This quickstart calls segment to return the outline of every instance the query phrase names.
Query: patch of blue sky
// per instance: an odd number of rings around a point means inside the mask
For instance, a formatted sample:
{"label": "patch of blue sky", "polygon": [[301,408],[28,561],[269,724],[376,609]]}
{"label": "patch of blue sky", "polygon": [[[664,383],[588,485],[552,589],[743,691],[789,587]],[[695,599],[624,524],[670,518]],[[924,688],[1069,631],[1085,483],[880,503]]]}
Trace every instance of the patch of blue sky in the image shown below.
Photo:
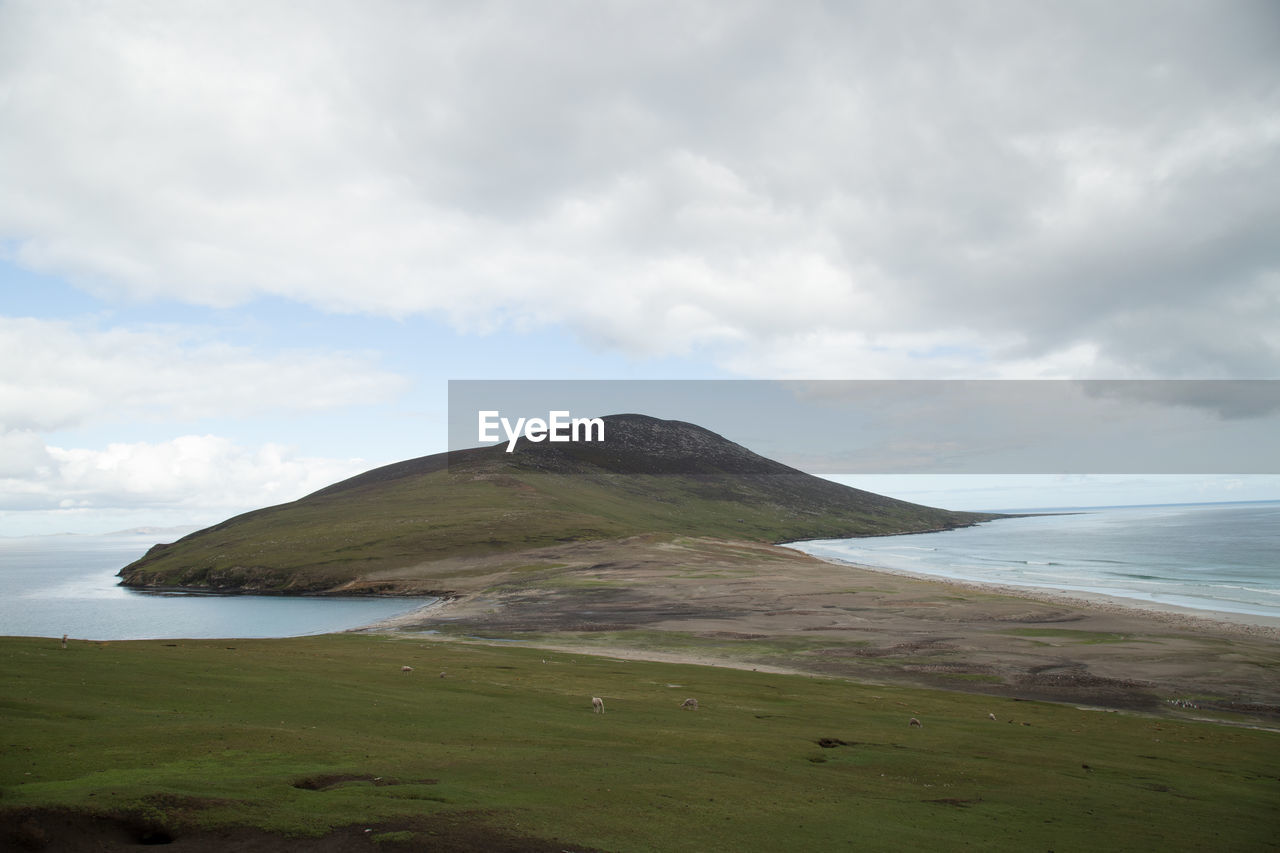
{"label": "patch of blue sky", "polygon": [[975,345],[963,344],[942,344],[930,347],[910,349],[905,353],[910,358],[923,361],[950,359],[969,361],[979,364],[990,362],[989,351]]}
{"label": "patch of blue sky", "polygon": [[59,319],[71,315],[88,315],[102,310],[102,303],[90,294],[75,288],[61,278],[28,269],[8,259],[6,250],[0,248],[0,292],[4,296],[0,304],[0,314],[11,317],[32,317],[46,319]]}
{"label": "patch of blue sky", "polygon": [[5,293],[0,315],[55,320],[82,320],[103,327],[134,329],[173,327],[187,332],[194,338],[247,347],[267,355],[292,350],[375,354],[382,369],[425,378],[427,384],[462,378],[509,379],[558,378],[570,379],[689,378],[725,378],[728,374],[698,356],[635,358],[623,353],[590,347],[563,326],[549,325],[523,330],[503,329],[483,334],[459,332],[438,316],[420,315],[399,319],[371,315],[328,312],[284,297],[266,296],[223,309],[170,300],[102,300],[59,277],[28,270],[10,261],[0,259],[0,285]]}
{"label": "patch of blue sky", "polygon": [[79,289],[65,279],[29,270],[9,261],[0,261],[0,284],[5,295],[0,315],[79,323],[87,330],[168,330],[193,347],[216,344],[245,349],[266,363],[294,353],[344,355],[380,374],[393,374],[404,381],[400,391],[389,397],[319,410],[265,410],[254,413],[230,411],[214,416],[182,419],[158,410],[154,419],[134,413],[125,421],[105,417],[47,434],[48,444],[64,447],[104,447],[111,443],[164,442],[184,433],[229,436],[240,445],[282,444],[305,456],[366,459],[374,465],[447,449],[447,386],[450,379],[548,379],[723,378],[724,373],[696,356],[635,359],[621,353],[590,348],[563,327],[551,325],[521,330],[500,330],[483,334],[457,332],[442,318],[420,315],[399,319],[362,314],[331,313],[280,296],[259,297],[239,305],[219,309],[171,300],[105,300]]}

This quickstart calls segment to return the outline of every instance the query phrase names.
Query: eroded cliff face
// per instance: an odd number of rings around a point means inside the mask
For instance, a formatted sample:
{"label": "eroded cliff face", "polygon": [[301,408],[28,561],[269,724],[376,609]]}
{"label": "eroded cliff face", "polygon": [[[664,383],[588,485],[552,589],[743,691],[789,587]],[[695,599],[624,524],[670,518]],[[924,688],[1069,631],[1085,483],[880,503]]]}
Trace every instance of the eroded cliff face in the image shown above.
{"label": "eroded cliff face", "polygon": [[236,566],[224,569],[194,569],[184,572],[149,572],[142,568],[120,573],[122,585],[138,590],[159,592],[170,591],[197,592],[213,594],[364,596],[451,596],[454,590],[439,588],[439,584],[427,579],[414,578],[381,579],[363,577],[345,580],[305,571],[285,575],[273,568]]}
{"label": "eroded cliff face", "polygon": [[214,593],[301,594],[322,592],[327,588],[321,580],[293,575],[281,575],[278,571],[263,567],[197,568],[193,567],[178,571],[149,571],[136,563],[121,571],[122,584],[132,588],[157,590],[196,590]]}

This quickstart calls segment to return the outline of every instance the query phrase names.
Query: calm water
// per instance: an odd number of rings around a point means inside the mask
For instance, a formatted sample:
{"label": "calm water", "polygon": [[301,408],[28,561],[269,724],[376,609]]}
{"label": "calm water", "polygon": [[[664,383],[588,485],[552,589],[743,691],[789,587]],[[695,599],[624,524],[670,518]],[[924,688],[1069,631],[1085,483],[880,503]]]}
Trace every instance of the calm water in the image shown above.
{"label": "calm water", "polygon": [[61,636],[98,640],[296,636],[340,631],[361,626],[420,607],[432,599],[325,598],[148,594],[117,587],[116,571],[141,555],[155,542],[155,534],[97,536],[66,535],[0,539],[0,635]]}
{"label": "calm water", "polygon": [[1280,501],[1245,504],[1188,505],[1087,510],[1079,514],[1002,520],[956,531],[865,539],[817,540],[791,545],[819,557],[955,579],[1072,591],[1090,591],[1121,597],[1209,610],[1280,617]]}

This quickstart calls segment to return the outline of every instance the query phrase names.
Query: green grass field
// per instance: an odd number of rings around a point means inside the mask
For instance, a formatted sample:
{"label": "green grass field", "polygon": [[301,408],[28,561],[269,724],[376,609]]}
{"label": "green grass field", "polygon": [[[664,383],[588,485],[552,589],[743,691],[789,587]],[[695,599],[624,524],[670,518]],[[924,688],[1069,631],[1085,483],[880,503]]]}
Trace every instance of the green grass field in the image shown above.
{"label": "green grass field", "polygon": [[[52,639],[0,639],[0,748],[0,811],[50,805],[139,816],[177,836],[226,825],[252,825],[284,833],[314,835],[347,824],[379,824],[379,841],[412,841],[422,824],[397,831],[396,820],[454,816],[520,835],[615,851],[720,850],[1274,850],[1280,801],[1280,734],[1002,699],[727,669],[638,662],[399,636],[334,635],[301,639],[74,643],[64,651]],[[591,713],[592,695],[604,697],[607,714]],[[702,703],[697,712],[678,709],[688,695]]]}

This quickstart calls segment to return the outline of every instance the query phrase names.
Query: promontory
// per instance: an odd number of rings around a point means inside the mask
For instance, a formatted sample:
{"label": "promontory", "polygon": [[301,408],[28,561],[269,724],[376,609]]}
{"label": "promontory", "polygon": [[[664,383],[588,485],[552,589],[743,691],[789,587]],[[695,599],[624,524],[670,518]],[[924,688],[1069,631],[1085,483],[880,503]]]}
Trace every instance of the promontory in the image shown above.
{"label": "promontory", "polygon": [[593,443],[518,443],[513,453],[500,445],[437,454],[380,467],[288,503],[248,512],[151,550],[119,572],[123,585],[136,589],[289,594],[447,594],[474,588],[496,556],[508,570],[525,554],[561,544],[622,540],[640,535],[691,536],[755,543],[923,532],[972,525],[998,516],[926,507],[851,488],[767,459],[717,434],[693,424],[635,414],[606,416],[606,441]]}

